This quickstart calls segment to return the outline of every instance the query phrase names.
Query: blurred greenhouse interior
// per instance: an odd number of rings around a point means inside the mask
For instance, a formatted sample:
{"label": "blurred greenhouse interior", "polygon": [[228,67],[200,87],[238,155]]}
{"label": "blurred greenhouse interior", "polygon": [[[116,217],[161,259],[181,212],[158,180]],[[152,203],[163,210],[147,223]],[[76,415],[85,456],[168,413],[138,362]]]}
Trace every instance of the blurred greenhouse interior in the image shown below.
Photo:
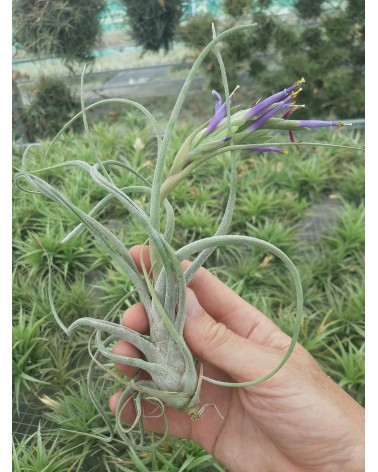
{"label": "blurred greenhouse interior", "polygon": [[[210,0],[172,3],[181,5],[181,9],[172,21],[173,33],[159,26],[159,33],[148,27],[141,11],[140,25],[148,38],[156,33],[155,43],[144,43],[145,38],[134,31],[127,15],[127,0],[110,1],[98,0],[93,2],[97,15],[97,24],[87,25],[88,35],[76,38],[72,28],[61,23],[54,32],[55,24],[46,12],[46,21],[35,21],[35,28],[26,27],[29,16],[33,22],[33,16],[22,11],[22,5],[34,4],[26,1],[15,2],[15,14],[20,11],[14,22],[14,51],[13,74],[15,113],[15,141],[34,141],[33,129],[28,130],[27,118],[17,120],[25,108],[25,115],[33,116],[30,127],[36,126],[34,118],[40,105],[37,98],[45,93],[50,114],[54,109],[45,79],[56,79],[67,86],[65,104],[62,109],[61,97],[57,106],[62,116],[69,111],[72,100],[80,94],[80,76],[85,62],[89,63],[84,84],[84,98],[88,104],[106,97],[157,97],[177,94],[196,55],[211,38],[211,21],[221,31],[233,25],[251,22],[258,23],[249,38],[238,35],[222,50],[231,86],[242,84],[241,93],[250,97],[251,86],[256,97],[272,93],[304,75],[307,85],[302,94],[308,111],[301,110],[303,117],[351,119],[358,120],[357,126],[361,126],[364,115],[363,69],[364,65],[363,2],[353,1],[347,2],[263,0],[237,1]],[[200,104],[203,99],[198,95],[212,87],[220,88],[220,78],[215,59],[209,58],[194,85]],[[72,15],[72,21],[79,26],[83,20],[76,9]],[[57,131],[45,128],[41,137]],[[313,5],[307,15],[302,11],[306,6]],[[321,100],[316,99],[321,92]],[[23,137],[18,136],[19,129]]]}

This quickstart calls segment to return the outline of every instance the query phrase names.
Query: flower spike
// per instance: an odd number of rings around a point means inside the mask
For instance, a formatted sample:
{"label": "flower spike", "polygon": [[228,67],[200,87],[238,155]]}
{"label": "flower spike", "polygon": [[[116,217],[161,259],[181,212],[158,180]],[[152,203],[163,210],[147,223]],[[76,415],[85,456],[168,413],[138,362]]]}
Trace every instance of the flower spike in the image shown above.
{"label": "flower spike", "polygon": [[[290,117],[295,111],[306,106],[302,104],[297,104],[295,99],[302,90],[301,86],[305,81],[303,77],[295,82],[289,87],[264,99],[249,109],[232,109],[230,120],[226,120],[227,110],[227,103],[223,102],[221,94],[214,90],[212,92],[215,102],[214,114],[210,121],[197,128],[184,142],[177,154],[169,174],[169,184],[164,188],[164,192],[171,191],[185,175],[187,175],[202,162],[225,152],[240,149],[248,150],[254,152],[270,152],[285,154],[284,150],[269,144],[270,140],[264,142],[266,130],[280,130],[288,132],[288,144],[294,145],[300,153],[300,148],[294,137],[296,131],[322,127],[339,126],[344,126],[345,122],[337,121],[305,120],[294,120]],[[230,94],[229,99],[233,100],[238,87]]]}

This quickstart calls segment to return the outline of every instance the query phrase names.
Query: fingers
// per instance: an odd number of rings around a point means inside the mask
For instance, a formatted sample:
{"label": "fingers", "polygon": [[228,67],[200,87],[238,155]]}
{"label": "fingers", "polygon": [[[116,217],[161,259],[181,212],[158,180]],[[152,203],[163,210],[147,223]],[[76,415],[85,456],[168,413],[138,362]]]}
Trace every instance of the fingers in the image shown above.
{"label": "fingers", "polygon": [[143,304],[140,302],[135,304],[126,310],[123,315],[121,324],[142,334],[149,334],[149,327],[148,318]]}
{"label": "fingers", "polygon": [[[113,354],[120,355],[124,357],[130,357],[140,359],[142,358],[140,351],[131,344],[124,340],[120,340],[113,346],[112,350]],[[122,363],[114,362],[115,367],[126,376],[131,378],[135,376],[135,375],[139,369]]]}
{"label": "fingers", "polygon": [[[189,285],[189,286],[195,293],[201,305],[215,320],[224,324],[230,329],[241,336],[248,337],[258,343],[263,343],[282,334],[275,324],[261,312],[245,301],[226,285],[204,268],[200,268]],[[142,246],[138,245],[129,250],[139,270],[141,270],[141,266],[140,261]],[[150,266],[148,247],[143,247],[143,258],[148,271]],[[184,270],[190,265],[190,261],[183,261],[182,264]],[[260,330],[254,330],[258,326]]]}
{"label": "fingers", "polygon": [[[148,319],[144,307],[142,303],[137,303],[125,311],[122,320],[123,325],[142,334],[147,334],[149,330]],[[114,354],[121,355],[125,357],[142,358],[141,352],[134,346],[130,343],[124,340],[120,340],[113,346],[112,351]],[[116,368],[125,375],[132,378],[137,373],[138,369],[134,367],[119,363],[115,363]]]}
{"label": "fingers", "polygon": [[188,289],[187,294],[187,314],[184,331],[184,337],[190,349],[200,358],[212,364],[225,372],[238,382],[250,381],[261,377],[272,371],[280,362],[283,354],[272,347],[262,346],[233,332],[222,323],[215,321],[201,306],[194,292]]}

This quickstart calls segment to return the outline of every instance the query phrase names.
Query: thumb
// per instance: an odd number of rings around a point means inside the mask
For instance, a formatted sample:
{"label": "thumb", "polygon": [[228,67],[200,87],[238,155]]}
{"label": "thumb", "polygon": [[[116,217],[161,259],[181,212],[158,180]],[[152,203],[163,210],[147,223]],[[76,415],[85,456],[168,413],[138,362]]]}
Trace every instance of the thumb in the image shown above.
{"label": "thumb", "polygon": [[191,289],[187,289],[187,303],[186,318],[184,332],[185,339],[189,347],[194,354],[203,360],[217,367],[225,372],[238,381],[250,381],[267,374],[279,364],[281,355],[277,355],[277,351],[271,348],[259,345],[235,333],[229,329],[222,323],[215,321],[201,306],[195,294]]}

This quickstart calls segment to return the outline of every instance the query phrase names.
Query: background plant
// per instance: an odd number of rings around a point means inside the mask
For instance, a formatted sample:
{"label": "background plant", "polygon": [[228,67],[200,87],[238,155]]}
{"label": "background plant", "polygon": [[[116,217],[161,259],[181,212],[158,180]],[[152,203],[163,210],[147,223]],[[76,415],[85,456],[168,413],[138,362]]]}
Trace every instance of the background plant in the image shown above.
{"label": "background plant", "polygon": [[92,49],[101,36],[101,30],[99,21],[101,13],[105,10],[106,2],[102,0],[14,0],[13,5],[13,39],[16,47],[21,47],[27,52],[35,54],[55,55],[63,56],[66,65],[72,67],[75,63],[90,62],[94,60]]}
{"label": "background plant", "polygon": [[21,309],[12,327],[12,375],[14,396],[17,412],[19,409],[19,405],[21,393],[25,391],[36,391],[38,384],[44,383],[40,377],[41,368],[48,362],[48,356],[43,344],[45,340],[41,335],[42,333],[41,326],[44,321],[44,318],[36,320],[32,311],[27,317]]}
{"label": "background plant", "polygon": [[[39,138],[40,139],[54,136],[62,127],[74,114],[77,109],[79,102],[64,81],[58,78],[42,76],[34,86],[34,94],[31,103],[23,108],[21,116],[29,140],[34,141]],[[76,126],[76,130],[81,127]]]}
{"label": "background plant", "polygon": [[60,472],[64,470],[70,471],[74,470],[76,460],[73,456],[70,448],[59,447],[58,441],[59,437],[57,436],[54,441],[43,439],[41,432],[41,426],[37,431],[30,436],[19,441],[13,441],[12,449],[12,470],[15,472],[22,472],[26,471],[35,472],[43,470],[45,472]]}
{"label": "background plant", "polygon": [[[315,91],[313,99],[304,94],[303,99],[307,106],[307,110],[302,110],[303,116],[339,116],[351,118],[364,116],[364,2],[360,0],[349,0],[345,8],[340,7],[334,11],[324,11],[310,24],[305,24],[295,30],[278,22],[272,37],[271,45],[276,59],[283,58],[278,63],[289,68],[295,75],[300,69],[310,85]],[[278,86],[281,80],[279,71],[261,71],[259,79],[267,87]]]}
{"label": "background plant", "polygon": [[167,52],[170,48],[174,37],[175,31],[179,23],[182,13],[182,2],[173,0],[144,0],[143,2],[136,0],[121,0],[126,6],[126,15],[128,27],[132,38],[134,39],[137,45],[142,47],[143,51],[152,51],[156,52],[162,48]]}
{"label": "background plant", "polygon": [[204,13],[197,16],[193,17],[190,21],[185,24],[181,25],[178,29],[176,35],[176,39],[184,42],[190,46],[197,50],[202,50],[208,43],[211,38],[211,33],[209,30],[209,24],[214,23],[216,19],[209,13]]}

